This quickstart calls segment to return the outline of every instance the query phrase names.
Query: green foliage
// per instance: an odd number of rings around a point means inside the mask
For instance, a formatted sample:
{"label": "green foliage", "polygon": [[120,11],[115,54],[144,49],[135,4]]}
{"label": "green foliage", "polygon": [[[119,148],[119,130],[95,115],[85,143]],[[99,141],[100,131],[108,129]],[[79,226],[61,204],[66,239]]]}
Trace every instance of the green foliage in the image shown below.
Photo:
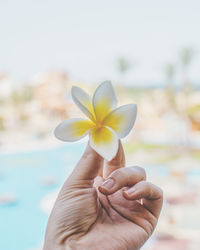
{"label": "green foliage", "polygon": [[198,150],[194,150],[192,153],[192,157],[197,160],[200,161],[200,151]]}
{"label": "green foliage", "polygon": [[120,58],[119,59],[119,70],[122,74],[123,73],[130,69],[131,64],[129,63],[131,62],[127,62],[129,61],[122,57]]}
{"label": "green foliage", "polygon": [[0,116],[0,131],[6,130],[5,129],[5,128],[4,124],[5,120],[3,116]]}
{"label": "green foliage", "polygon": [[140,148],[140,144],[136,142],[132,143],[127,143],[122,146],[124,146],[124,150],[129,154],[130,154],[136,151]]}
{"label": "green foliage", "polygon": [[180,56],[180,57],[182,64],[183,68],[186,69],[184,68],[188,67],[192,60],[194,55],[194,50],[190,48],[185,48],[181,51]]}
{"label": "green foliage", "polygon": [[135,142],[133,143],[128,143],[124,145],[124,149],[125,149],[127,153],[132,153],[138,150],[151,150],[149,151],[164,149],[167,147],[165,145],[153,144],[147,143],[143,143]]}
{"label": "green foliage", "polygon": [[25,103],[26,103],[32,100],[33,96],[31,88],[29,86],[25,86],[23,87],[19,90],[15,91],[11,94],[11,100],[14,105],[19,105]]}
{"label": "green foliage", "polygon": [[175,74],[175,65],[171,63],[167,65],[165,69],[165,72],[167,79],[168,84],[172,84],[173,79]]}
{"label": "green foliage", "polygon": [[192,107],[190,107],[187,111],[188,114],[191,115],[192,115],[198,112],[199,114],[200,110],[200,104],[196,105]]}

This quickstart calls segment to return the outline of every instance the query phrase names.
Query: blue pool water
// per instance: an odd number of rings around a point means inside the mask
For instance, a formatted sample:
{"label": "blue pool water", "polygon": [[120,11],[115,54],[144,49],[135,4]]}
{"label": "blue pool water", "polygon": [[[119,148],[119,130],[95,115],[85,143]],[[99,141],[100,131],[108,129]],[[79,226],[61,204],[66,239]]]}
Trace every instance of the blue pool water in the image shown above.
{"label": "blue pool water", "polygon": [[[33,152],[10,154],[0,154],[0,194],[11,193],[15,195],[17,202],[12,205],[0,205],[0,250],[26,250],[33,249],[41,245],[43,239],[48,216],[40,210],[40,202],[43,197],[55,189],[59,188],[68,174],[70,173],[77,160],[77,155],[80,156],[84,150],[85,144],[69,144],[65,146],[61,146],[50,150]],[[46,176],[56,176],[56,185],[51,187],[43,185],[40,179]]]}

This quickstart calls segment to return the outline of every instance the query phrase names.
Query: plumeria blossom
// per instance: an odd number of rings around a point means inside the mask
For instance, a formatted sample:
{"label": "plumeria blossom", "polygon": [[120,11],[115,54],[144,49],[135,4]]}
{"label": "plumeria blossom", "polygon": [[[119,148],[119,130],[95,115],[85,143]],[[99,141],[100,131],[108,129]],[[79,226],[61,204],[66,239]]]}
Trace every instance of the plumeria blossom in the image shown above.
{"label": "plumeria blossom", "polygon": [[59,139],[63,141],[73,142],[78,140],[89,134],[89,142],[92,148],[99,154],[108,161],[112,160],[115,156],[118,150],[119,143],[119,139],[125,137],[129,133],[133,126],[136,118],[137,110],[137,104],[131,104],[125,105],[117,108],[117,101],[115,93],[113,87],[109,81],[105,81],[96,89],[92,99],[85,91],[78,87],[74,86],[71,91],[72,97],[76,104],[80,109],[89,119],[74,118],[64,121],[56,127],[55,132],[55,136]]}

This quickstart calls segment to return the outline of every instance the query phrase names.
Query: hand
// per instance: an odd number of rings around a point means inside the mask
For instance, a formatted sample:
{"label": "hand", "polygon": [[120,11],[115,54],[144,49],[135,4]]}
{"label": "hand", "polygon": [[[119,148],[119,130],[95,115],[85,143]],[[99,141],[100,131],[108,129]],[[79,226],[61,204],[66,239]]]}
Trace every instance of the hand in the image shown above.
{"label": "hand", "polygon": [[44,246],[44,250],[64,250],[68,249],[89,250],[126,250],[124,249],[133,250],[139,249],[145,243],[152,233],[156,225],[162,205],[162,191],[154,185],[146,181],[146,175],[144,170],[139,167],[132,167],[124,168],[125,162],[123,149],[120,142],[118,152],[115,158],[111,162],[106,162],[88,145],[86,150],[70,177],[65,182],[58,196],[48,222]]}

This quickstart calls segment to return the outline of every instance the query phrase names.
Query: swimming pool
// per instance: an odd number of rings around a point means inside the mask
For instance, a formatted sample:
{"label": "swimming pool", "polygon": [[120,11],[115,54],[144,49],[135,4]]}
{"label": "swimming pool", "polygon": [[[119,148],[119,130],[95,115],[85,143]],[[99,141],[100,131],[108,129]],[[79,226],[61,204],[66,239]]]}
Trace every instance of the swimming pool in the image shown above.
{"label": "swimming pool", "polygon": [[[9,205],[0,205],[0,249],[5,250],[26,250],[35,249],[42,244],[43,239],[48,216],[40,210],[40,203],[43,197],[50,192],[60,187],[66,177],[71,171],[77,160],[77,155],[82,154],[85,146],[84,144],[67,144],[67,145],[48,150],[23,153],[9,154],[0,154],[0,193],[12,193],[16,198],[16,202]],[[54,176],[56,181],[55,184],[50,186],[44,185],[40,180],[46,176]]]}

